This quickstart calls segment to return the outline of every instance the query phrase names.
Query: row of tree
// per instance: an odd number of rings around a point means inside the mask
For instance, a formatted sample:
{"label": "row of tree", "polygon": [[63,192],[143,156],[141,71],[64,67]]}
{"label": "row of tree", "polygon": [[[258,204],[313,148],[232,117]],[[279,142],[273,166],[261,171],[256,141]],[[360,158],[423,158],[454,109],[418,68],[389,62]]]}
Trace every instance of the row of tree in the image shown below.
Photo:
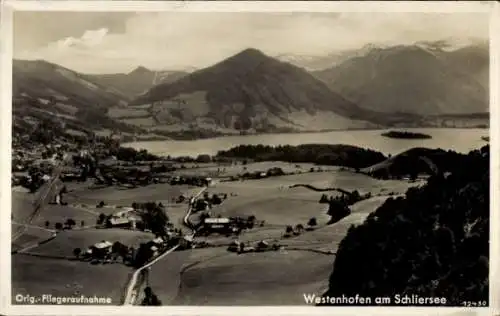
{"label": "row of tree", "polygon": [[325,165],[332,165],[356,168],[362,168],[370,166],[387,159],[382,153],[375,151],[354,146],[346,145],[316,144],[305,144],[303,145],[293,146],[289,145],[281,146],[249,145],[240,145],[225,151],[218,151],[217,157],[244,159],[245,158],[257,161],[283,161],[295,163],[313,163]]}
{"label": "row of tree", "polygon": [[283,236],[284,238],[288,238],[292,236],[292,235],[296,236],[300,235],[304,231],[311,231],[315,229],[315,228],[318,224],[317,220],[314,216],[308,220],[306,227],[305,228],[303,224],[299,224],[295,225],[295,227],[291,225],[287,225],[285,229],[285,233]]}
{"label": "row of tree", "polygon": [[[56,230],[73,229],[77,224],[75,220],[71,218],[70,218],[63,222],[58,222],[54,223],[54,227]],[[51,225],[51,222],[46,220],[44,224],[45,228],[49,229]],[[85,227],[85,221],[81,220],[83,221],[80,221],[80,227]]]}

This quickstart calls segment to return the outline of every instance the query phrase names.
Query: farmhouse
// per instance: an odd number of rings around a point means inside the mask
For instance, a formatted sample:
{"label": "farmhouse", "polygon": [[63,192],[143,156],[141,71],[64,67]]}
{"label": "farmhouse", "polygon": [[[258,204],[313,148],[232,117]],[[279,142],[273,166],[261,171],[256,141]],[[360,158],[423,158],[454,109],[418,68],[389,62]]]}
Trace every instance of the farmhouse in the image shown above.
{"label": "farmhouse", "polygon": [[115,213],[112,215],[108,221],[108,226],[111,227],[134,228],[135,228],[137,223],[141,221],[141,220],[140,216],[139,216],[133,212],[133,208],[123,208],[123,210]]}
{"label": "farmhouse", "polygon": [[214,185],[214,182],[212,178],[208,177],[203,180],[203,184],[206,186],[210,186]]}
{"label": "farmhouse", "polygon": [[89,248],[93,257],[96,258],[103,258],[110,253],[111,253],[112,243],[108,241],[102,241],[93,245]]}
{"label": "farmhouse", "polygon": [[230,229],[231,223],[231,222],[229,218],[205,218],[204,220],[204,224],[205,228],[209,231],[226,231]]}
{"label": "farmhouse", "polygon": [[165,241],[160,237],[158,237],[154,239],[150,242],[155,245],[160,245],[160,246],[164,244]]}
{"label": "farmhouse", "polygon": [[131,222],[128,218],[124,217],[120,217],[112,216],[109,220],[109,225],[112,227],[131,227]]}

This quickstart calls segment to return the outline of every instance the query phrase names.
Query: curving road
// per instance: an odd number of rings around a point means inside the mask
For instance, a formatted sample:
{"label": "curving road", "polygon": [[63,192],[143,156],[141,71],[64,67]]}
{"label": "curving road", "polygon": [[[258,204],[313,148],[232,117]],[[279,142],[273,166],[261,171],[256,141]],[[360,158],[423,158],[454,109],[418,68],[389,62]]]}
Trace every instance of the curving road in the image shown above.
{"label": "curving road", "polygon": [[[126,289],[125,296],[123,301],[123,305],[134,305],[139,293],[138,292],[141,282],[138,282],[141,276],[143,279],[147,269],[160,260],[164,258],[177,249],[180,245],[175,246],[145,265],[134,271]],[[192,207],[196,199],[208,189],[205,187],[197,193],[190,201],[188,209],[185,216],[183,220],[185,225],[192,230],[191,235],[184,236],[185,239],[193,239],[196,232],[195,231],[189,221],[189,217],[192,212]]]}

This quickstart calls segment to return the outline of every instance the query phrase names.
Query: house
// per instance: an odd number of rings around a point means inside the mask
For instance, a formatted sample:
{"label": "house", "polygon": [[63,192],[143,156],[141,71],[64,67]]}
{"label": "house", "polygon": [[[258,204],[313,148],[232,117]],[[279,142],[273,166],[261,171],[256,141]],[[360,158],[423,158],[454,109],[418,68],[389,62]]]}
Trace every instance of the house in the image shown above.
{"label": "house", "polygon": [[154,257],[158,256],[159,252],[159,248],[158,247],[153,245],[154,246],[151,246],[152,256]]}
{"label": "house", "polygon": [[218,218],[208,217],[210,218],[205,218],[204,223],[207,225],[227,225],[230,223],[230,219],[228,218],[221,218],[223,217]]}
{"label": "house", "polygon": [[112,243],[108,241],[102,241],[93,245],[89,248],[91,252],[92,257],[97,258],[104,258],[109,254],[111,253]]}
{"label": "house", "polygon": [[127,218],[126,217],[122,217],[112,216],[109,220],[109,226],[114,227],[131,227],[132,225],[131,221]]}
{"label": "house", "polygon": [[158,237],[151,241],[153,243],[151,244],[158,245],[163,245],[164,243],[164,242],[163,238],[159,237]]}
{"label": "house", "polygon": [[229,231],[231,224],[231,222],[229,218],[213,218],[209,217],[204,219],[204,223],[205,229],[209,230],[207,231],[218,232],[225,231],[225,232]]}
{"label": "house", "polygon": [[214,180],[212,178],[208,177],[204,179],[203,180],[203,184],[206,186],[213,186],[214,184]]}

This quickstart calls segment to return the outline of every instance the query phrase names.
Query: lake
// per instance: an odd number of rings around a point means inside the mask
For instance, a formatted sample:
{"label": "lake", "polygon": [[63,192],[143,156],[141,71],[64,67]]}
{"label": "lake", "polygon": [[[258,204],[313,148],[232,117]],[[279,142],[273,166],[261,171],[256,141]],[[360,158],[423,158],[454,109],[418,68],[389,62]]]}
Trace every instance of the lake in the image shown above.
{"label": "lake", "polygon": [[449,149],[464,153],[477,149],[487,144],[481,137],[489,135],[489,129],[423,128],[404,129],[404,130],[432,135],[432,139],[400,139],[388,138],[380,135],[390,130],[372,130],[338,131],[315,133],[279,134],[270,134],[235,136],[227,136],[208,139],[185,141],[150,141],[126,143],[124,146],[140,149],[145,149],[152,153],[160,155],[181,156],[196,156],[200,154],[214,155],[221,150],[225,150],[238,145],[255,145],[259,144],[268,145],[297,145],[311,143],[344,144],[373,149],[383,153],[393,155],[414,147],[419,147]]}

